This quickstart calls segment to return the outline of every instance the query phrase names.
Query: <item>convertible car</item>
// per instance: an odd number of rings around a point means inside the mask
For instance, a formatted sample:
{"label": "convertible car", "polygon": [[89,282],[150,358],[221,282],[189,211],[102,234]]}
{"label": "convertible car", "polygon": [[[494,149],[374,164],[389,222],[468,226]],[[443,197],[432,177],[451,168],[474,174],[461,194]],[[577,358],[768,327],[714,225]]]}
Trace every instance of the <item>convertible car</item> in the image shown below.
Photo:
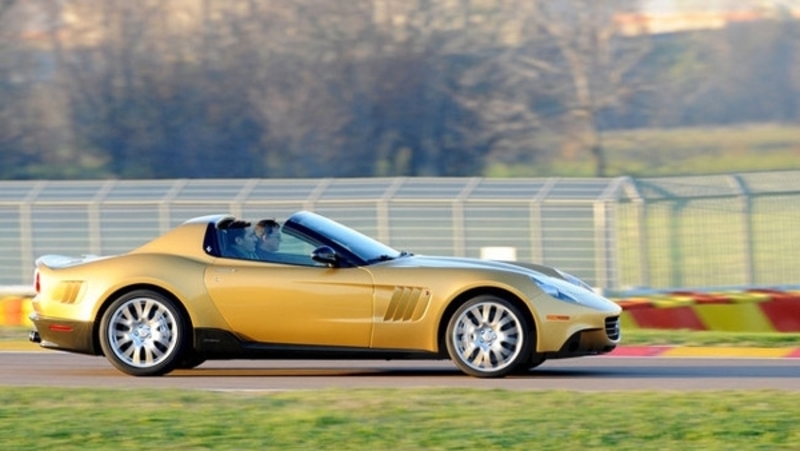
{"label": "convertible car", "polygon": [[474,377],[499,377],[528,370],[549,359],[602,354],[613,350],[620,339],[620,306],[600,296],[580,280],[557,269],[540,265],[462,258],[425,256],[399,251],[325,217],[304,210],[291,215],[280,228],[280,249],[263,258],[235,256],[232,247],[254,237],[251,223],[223,214],[195,218],[127,254],[106,257],[45,255],[37,259],[30,340],[46,348],[93,355],[104,355],[116,369],[134,376],[159,376],[176,369],[190,369],[212,359],[449,359],[463,372]]}

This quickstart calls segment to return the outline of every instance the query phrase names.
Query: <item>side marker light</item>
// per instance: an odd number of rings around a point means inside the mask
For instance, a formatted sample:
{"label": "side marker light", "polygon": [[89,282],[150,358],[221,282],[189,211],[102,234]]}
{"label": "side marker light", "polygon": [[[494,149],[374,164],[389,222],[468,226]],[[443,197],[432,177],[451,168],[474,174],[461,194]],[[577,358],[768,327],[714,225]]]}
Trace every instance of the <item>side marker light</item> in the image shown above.
{"label": "side marker light", "polygon": [[548,315],[547,314],[546,319],[550,321],[569,321],[571,316],[567,315]]}

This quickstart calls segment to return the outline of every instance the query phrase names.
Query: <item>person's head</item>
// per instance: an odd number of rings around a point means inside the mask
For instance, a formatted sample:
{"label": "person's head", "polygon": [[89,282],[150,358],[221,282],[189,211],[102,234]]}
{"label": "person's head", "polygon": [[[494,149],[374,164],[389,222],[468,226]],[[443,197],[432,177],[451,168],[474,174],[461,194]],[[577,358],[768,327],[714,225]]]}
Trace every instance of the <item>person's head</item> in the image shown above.
{"label": "person's head", "polygon": [[255,226],[255,234],[258,240],[257,247],[262,250],[268,252],[275,252],[279,249],[281,241],[280,225],[275,219],[265,219],[258,222]]}
{"label": "person's head", "polygon": [[238,227],[236,228],[231,228],[227,230],[228,244],[230,246],[235,247],[247,252],[251,252],[255,251],[257,240],[258,240],[252,227]]}

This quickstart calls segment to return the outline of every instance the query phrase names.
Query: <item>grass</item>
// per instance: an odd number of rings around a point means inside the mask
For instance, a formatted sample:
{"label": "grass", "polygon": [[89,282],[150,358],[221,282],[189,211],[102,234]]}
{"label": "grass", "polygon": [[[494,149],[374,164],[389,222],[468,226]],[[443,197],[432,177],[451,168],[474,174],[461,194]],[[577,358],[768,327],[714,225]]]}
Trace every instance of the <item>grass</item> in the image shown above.
{"label": "grass", "polygon": [[[800,417],[800,392],[758,391],[585,393],[564,391],[451,390],[432,389],[328,390],[281,392],[208,392],[204,391],[80,389],[25,387],[0,387],[0,422],[3,426],[3,450],[56,448],[60,450],[115,449],[181,449],[192,450],[217,449],[445,450],[458,449],[551,450],[659,450],[682,449],[725,450],[800,450],[800,431],[795,420]],[[624,331],[624,344],[784,347],[800,345],[800,334],[703,332],[679,330],[632,330]],[[27,335],[27,327],[0,327],[0,341],[15,341]]]}
{"label": "grass", "polygon": [[[627,176],[650,177],[699,174],[703,175],[724,173],[800,169],[800,127],[796,125],[772,124],[768,123],[722,127],[705,127],[611,131],[602,133],[607,162],[607,176]],[[547,158],[536,161],[525,161],[533,155],[519,155],[519,161],[509,162],[490,161],[484,175],[497,177],[570,176],[590,177],[595,175],[594,163],[588,153],[571,150],[555,152]],[[554,141],[548,146],[557,150],[559,144]]]}
{"label": "grass", "polygon": [[3,424],[3,448],[7,450],[38,449],[201,449],[360,449],[447,450],[451,449],[564,450],[602,449],[637,450],[701,449],[706,450],[776,450],[800,448],[800,429],[795,426],[800,413],[800,393],[771,391],[731,391],[699,393],[644,392],[586,393],[555,391],[455,390],[414,389],[394,390],[332,390],[273,393],[219,393],[198,391],[65,389],[0,387],[0,420]]}
{"label": "grass", "polygon": [[800,333],[754,333],[706,331],[668,330],[642,329],[623,330],[623,345],[665,345],[688,346],[751,347],[768,348],[791,347],[800,347]]}
{"label": "grass", "polygon": [[646,174],[645,176],[704,174],[735,172],[766,171],[780,169],[800,169],[800,127],[780,124],[759,124],[722,127],[703,127],[635,130],[610,132],[603,139],[608,152],[610,169],[620,175],[633,175]]}
{"label": "grass", "polygon": [[19,326],[0,326],[0,342],[7,341],[26,341],[28,338],[28,334],[32,329],[29,327]]}

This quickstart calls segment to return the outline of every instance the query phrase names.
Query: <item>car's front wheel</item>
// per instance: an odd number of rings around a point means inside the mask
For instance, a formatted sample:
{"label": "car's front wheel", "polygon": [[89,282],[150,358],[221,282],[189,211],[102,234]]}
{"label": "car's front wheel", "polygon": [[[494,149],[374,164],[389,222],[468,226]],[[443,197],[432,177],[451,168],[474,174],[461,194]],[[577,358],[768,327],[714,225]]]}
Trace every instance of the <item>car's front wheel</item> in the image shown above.
{"label": "car's front wheel", "polygon": [[206,357],[193,351],[185,352],[181,359],[178,363],[175,368],[178,369],[192,369],[203,364],[207,360]]}
{"label": "car's front wheel", "polygon": [[158,376],[172,371],[181,361],[181,357],[188,334],[188,324],[183,315],[172,300],[162,294],[149,290],[138,290],[126,294],[113,301],[103,316],[100,327],[100,345],[107,359],[121,371],[134,376]]}
{"label": "car's front wheel", "polygon": [[515,374],[524,374],[537,367],[544,363],[546,359],[545,355],[534,352],[532,352],[526,360],[522,362],[518,366],[514,371]]}
{"label": "car's front wheel", "polygon": [[530,330],[526,319],[514,305],[505,299],[489,295],[481,295],[468,301],[458,308],[449,320],[446,334],[446,344],[451,360],[466,374],[478,377],[502,377],[510,373],[526,362],[531,345]]}

